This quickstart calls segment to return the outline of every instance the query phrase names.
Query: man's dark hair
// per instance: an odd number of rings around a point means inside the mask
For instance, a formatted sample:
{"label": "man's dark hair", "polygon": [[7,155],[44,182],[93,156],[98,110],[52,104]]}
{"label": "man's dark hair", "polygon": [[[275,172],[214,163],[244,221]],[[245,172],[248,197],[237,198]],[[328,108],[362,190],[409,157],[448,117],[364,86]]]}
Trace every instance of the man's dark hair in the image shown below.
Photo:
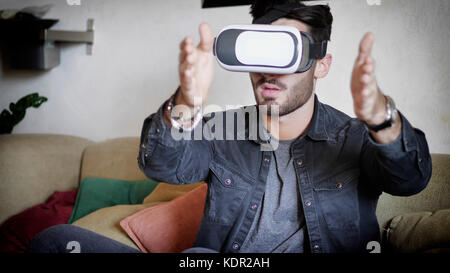
{"label": "man's dark hair", "polygon": [[289,7],[291,4],[293,8],[285,15],[282,18],[294,19],[303,22],[309,26],[309,32],[315,41],[318,42],[326,40],[330,40],[333,18],[328,5],[313,5],[309,6],[304,4],[298,0],[255,0],[251,6],[250,14],[253,16],[254,21],[264,15],[272,9],[282,6]]}

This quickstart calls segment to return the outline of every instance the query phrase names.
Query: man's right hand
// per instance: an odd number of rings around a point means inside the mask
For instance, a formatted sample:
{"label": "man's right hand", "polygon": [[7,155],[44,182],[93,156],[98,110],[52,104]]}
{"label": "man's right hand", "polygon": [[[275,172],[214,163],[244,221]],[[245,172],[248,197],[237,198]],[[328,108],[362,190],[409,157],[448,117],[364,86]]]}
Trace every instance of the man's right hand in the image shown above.
{"label": "man's right hand", "polygon": [[213,78],[213,57],[212,50],[214,39],[210,26],[206,23],[202,23],[199,27],[200,37],[201,41],[195,48],[192,38],[188,36],[180,43],[179,67],[180,87],[180,91],[175,101],[175,104],[183,104],[192,107],[199,106],[205,102],[209,88]]}

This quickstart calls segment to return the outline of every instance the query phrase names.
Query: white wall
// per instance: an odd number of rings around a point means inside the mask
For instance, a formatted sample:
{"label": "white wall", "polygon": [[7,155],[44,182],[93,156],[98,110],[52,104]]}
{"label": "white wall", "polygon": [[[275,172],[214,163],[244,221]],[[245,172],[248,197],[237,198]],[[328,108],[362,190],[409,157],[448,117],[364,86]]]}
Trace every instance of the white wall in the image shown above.
{"label": "white wall", "polygon": [[[28,93],[38,92],[50,99],[39,108],[28,110],[26,118],[14,129],[14,133],[53,133],[74,135],[96,140],[125,136],[139,136],[143,119],[156,110],[178,85],[177,67],[179,42],[188,34],[198,41],[198,23],[205,21],[210,23],[215,33],[228,24],[241,23],[250,23],[249,6],[207,9],[200,9],[201,0],[81,0],[81,6],[68,6],[65,0],[1,0],[0,9],[13,8],[53,3],[55,7],[44,17],[61,19],[54,29],[84,30],[87,18],[95,18],[95,42],[92,56],[85,55],[85,45],[63,46],[60,66],[46,72],[26,71],[0,71],[0,110]],[[450,55],[447,51],[450,43],[450,2],[446,0],[382,0],[381,5],[369,6],[365,0],[335,0],[330,3],[335,20],[329,51],[334,57],[332,68],[327,78],[319,81],[316,92],[321,100],[353,116],[353,109],[349,86],[350,74],[360,39],[366,31],[373,31],[376,38],[374,53],[377,64],[377,75],[380,87],[395,100],[399,108],[414,126],[422,129],[426,134],[431,152],[450,153],[450,84],[449,71]],[[216,65],[214,82],[207,103],[225,105],[241,105],[254,103],[249,77],[245,74],[225,72]]]}

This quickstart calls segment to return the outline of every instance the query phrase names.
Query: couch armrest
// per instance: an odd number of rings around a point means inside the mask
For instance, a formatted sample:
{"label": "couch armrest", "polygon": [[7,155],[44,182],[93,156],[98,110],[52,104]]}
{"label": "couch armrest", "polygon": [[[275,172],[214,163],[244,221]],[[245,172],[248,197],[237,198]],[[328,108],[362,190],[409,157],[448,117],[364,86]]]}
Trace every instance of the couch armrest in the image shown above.
{"label": "couch armrest", "polygon": [[427,187],[421,192],[413,196],[405,197],[394,196],[384,193],[380,197],[376,213],[381,228],[384,229],[388,223],[389,220],[396,216],[408,213],[426,211],[435,211],[450,208],[450,154],[431,154],[432,158],[432,177]]}
{"label": "couch armrest", "polygon": [[14,134],[10,135],[0,135],[0,224],[9,217],[29,207],[43,202],[55,191],[63,191],[78,188],[81,160],[83,151],[88,144],[93,143],[89,140],[77,137],[60,135],[32,134]]}
{"label": "couch armrest", "polygon": [[443,252],[450,253],[450,209],[445,209],[432,212],[420,212],[408,213],[397,216],[392,219],[387,226],[386,231],[383,235],[383,243],[385,251],[390,252],[410,253],[419,252],[433,252],[431,253]]}

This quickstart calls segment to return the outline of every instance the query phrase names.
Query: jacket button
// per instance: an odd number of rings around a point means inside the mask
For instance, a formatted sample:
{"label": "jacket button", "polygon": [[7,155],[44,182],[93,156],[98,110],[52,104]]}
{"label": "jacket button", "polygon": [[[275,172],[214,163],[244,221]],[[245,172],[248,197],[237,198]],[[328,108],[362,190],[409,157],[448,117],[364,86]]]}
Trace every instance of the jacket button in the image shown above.
{"label": "jacket button", "polygon": [[300,159],[299,159],[296,161],[298,166],[302,166],[303,165],[303,161]]}
{"label": "jacket button", "polygon": [[256,210],[258,206],[255,204],[254,203],[251,207],[252,210]]}
{"label": "jacket button", "polygon": [[227,185],[231,185],[232,182],[231,179],[227,178],[226,180],[225,178],[225,184]]}
{"label": "jacket button", "polygon": [[239,244],[235,243],[232,245],[233,250],[234,249],[237,250],[239,248]]}
{"label": "jacket button", "polygon": [[310,207],[312,203],[311,202],[311,201],[307,200],[305,203],[305,205],[309,207],[309,205]]}
{"label": "jacket button", "polygon": [[343,186],[343,184],[341,183],[337,183],[336,186],[337,189],[341,189]]}

